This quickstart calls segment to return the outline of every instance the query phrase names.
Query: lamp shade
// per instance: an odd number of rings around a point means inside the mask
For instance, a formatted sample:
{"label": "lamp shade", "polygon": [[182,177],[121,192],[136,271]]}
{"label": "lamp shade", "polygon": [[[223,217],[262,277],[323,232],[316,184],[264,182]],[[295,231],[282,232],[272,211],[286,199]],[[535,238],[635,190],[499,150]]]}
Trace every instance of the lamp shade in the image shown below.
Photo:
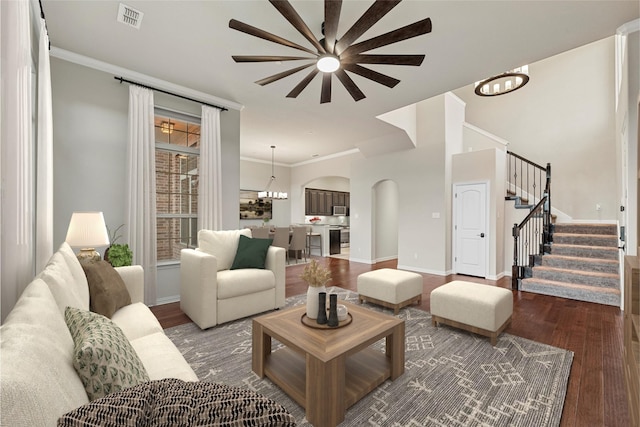
{"label": "lamp shade", "polygon": [[106,226],[102,212],[74,212],[72,215],[65,241],[72,247],[93,248],[101,246],[105,246],[109,244],[109,238]]}

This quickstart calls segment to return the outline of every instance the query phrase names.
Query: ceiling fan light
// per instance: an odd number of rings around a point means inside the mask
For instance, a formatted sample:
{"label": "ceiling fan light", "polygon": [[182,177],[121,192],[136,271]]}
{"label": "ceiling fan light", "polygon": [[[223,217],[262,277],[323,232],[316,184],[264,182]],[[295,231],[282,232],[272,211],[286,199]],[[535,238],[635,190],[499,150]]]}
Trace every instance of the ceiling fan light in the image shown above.
{"label": "ceiling fan light", "polygon": [[334,55],[328,54],[320,57],[317,61],[316,65],[319,71],[326,73],[331,73],[337,71],[340,67],[340,62],[339,58]]}

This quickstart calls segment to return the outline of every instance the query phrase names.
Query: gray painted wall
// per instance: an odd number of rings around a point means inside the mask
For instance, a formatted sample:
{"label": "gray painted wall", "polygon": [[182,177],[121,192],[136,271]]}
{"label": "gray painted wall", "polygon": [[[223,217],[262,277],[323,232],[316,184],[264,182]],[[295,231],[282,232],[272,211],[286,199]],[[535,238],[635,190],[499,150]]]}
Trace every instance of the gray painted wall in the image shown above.
{"label": "gray painted wall", "polygon": [[[126,155],[128,111],[128,85],[119,83],[113,79],[113,75],[58,59],[51,58],[54,135],[54,246],[58,247],[64,240],[71,215],[74,211],[93,210],[104,212],[105,220],[109,228],[124,224],[126,184]],[[239,227],[238,211],[239,193],[239,139],[240,111],[230,110],[221,113],[221,132],[223,179],[223,228],[230,229]],[[158,302],[165,302],[176,299],[179,294],[179,284],[176,279],[179,265],[159,267],[158,276]],[[156,105],[200,116],[200,105],[156,92],[153,97]],[[104,248],[97,248],[103,254]]]}

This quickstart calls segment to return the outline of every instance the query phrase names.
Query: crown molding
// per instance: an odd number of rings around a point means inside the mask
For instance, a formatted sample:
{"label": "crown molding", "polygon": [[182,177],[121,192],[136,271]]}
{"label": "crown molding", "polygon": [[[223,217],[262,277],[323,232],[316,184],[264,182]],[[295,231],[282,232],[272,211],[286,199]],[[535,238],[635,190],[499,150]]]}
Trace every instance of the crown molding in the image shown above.
{"label": "crown molding", "polygon": [[[332,159],[346,156],[354,154],[360,154],[360,150],[356,148],[357,149],[353,149],[320,157],[318,157],[300,162],[291,164],[287,164],[275,162],[274,165],[291,168],[319,162]],[[271,161],[246,157],[240,157],[240,160],[248,161],[252,162],[259,163],[271,164]]]}
{"label": "crown molding", "polygon": [[616,34],[623,35],[627,35],[629,34],[640,30],[640,19],[637,19],[626,23],[622,25],[616,30]]}
{"label": "crown molding", "polygon": [[231,109],[240,111],[245,107],[238,103],[221,98],[196,90],[169,82],[137,72],[76,53],[59,48],[55,46],[51,46],[50,55],[57,58],[80,65],[107,73],[130,80],[134,80],[146,85],[153,86],[163,90],[196,99],[204,102],[221,106]]}

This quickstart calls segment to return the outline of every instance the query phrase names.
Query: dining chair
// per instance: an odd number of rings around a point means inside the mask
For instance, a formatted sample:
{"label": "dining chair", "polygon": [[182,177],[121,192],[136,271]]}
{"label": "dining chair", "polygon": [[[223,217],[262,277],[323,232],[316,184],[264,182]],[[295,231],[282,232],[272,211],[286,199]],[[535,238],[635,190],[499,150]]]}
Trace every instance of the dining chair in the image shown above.
{"label": "dining chair", "polygon": [[307,227],[301,226],[294,226],[292,233],[291,241],[289,245],[289,250],[294,251],[294,255],[297,263],[298,263],[298,251],[304,256],[305,263],[307,259],[307,253],[306,251],[307,247],[306,243],[307,233]]}
{"label": "dining chair", "polygon": [[251,230],[252,234],[252,238],[260,238],[265,239],[269,238],[269,228],[265,227],[257,227],[252,229]]}
{"label": "dining chair", "polygon": [[281,247],[286,250],[286,258],[288,264],[289,254],[289,240],[290,236],[289,227],[276,227],[273,239],[272,246]]}

